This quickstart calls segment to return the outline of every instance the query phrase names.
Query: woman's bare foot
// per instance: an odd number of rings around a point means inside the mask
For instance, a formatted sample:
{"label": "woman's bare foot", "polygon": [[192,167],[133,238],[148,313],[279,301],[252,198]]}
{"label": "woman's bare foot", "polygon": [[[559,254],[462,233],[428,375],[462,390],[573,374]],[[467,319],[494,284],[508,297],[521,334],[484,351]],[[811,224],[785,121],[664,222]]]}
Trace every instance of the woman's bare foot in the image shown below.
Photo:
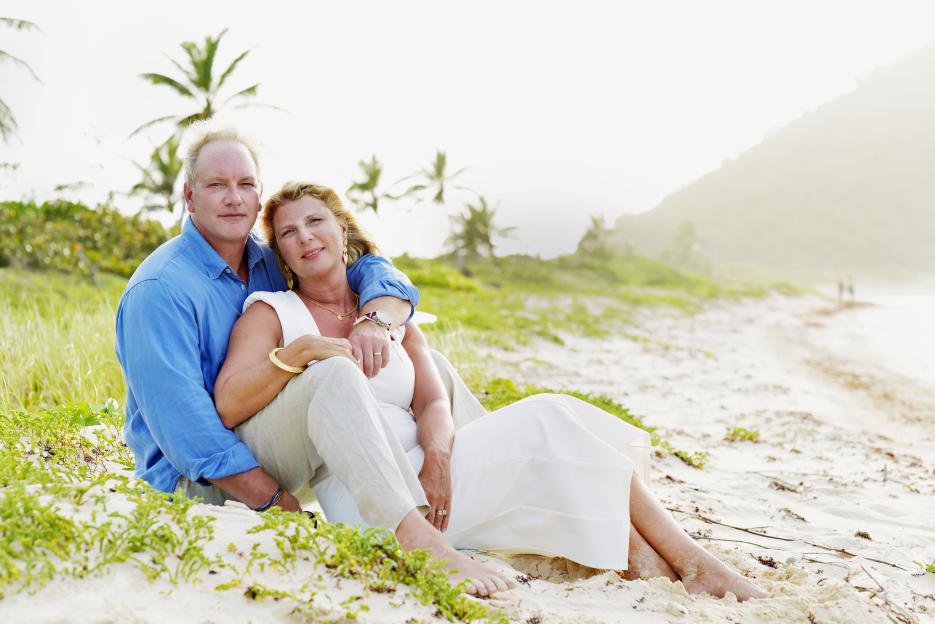
{"label": "woman's bare foot", "polygon": [[628,569],[624,571],[618,571],[618,575],[625,580],[647,579],[657,577],[666,577],[673,581],[679,580],[679,576],[672,568],[652,547],[631,524],[628,554]]}
{"label": "woman's bare foot", "polygon": [[761,598],[766,597],[766,593],[744,577],[710,554],[706,554],[680,566],[682,582],[689,594],[707,593],[719,598],[724,597],[728,591],[733,593],[740,602],[753,598]]}
{"label": "woman's bare foot", "polygon": [[446,561],[444,568],[450,569],[449,580],[455,584],[467,578],[469,593],[485,596],[491,595],[499,591],[505,591],[516,587],[516,582],[484,564],[470,558],[454,549],[441,534],[415,510],[411,510],[401,521],[396,531],[396,536],[405,550],[424,549],[437,559]]}

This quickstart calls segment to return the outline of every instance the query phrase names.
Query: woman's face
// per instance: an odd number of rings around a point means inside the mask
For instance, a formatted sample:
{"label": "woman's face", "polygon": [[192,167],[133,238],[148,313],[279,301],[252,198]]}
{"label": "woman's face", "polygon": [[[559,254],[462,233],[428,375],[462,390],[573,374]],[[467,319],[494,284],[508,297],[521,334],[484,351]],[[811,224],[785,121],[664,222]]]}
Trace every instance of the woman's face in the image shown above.
{"label": "woman's face", "polygon": [[285,263],[296,276],[321,276],[339,268],[343,273],[346,269],[343,259],[343,249],[346,225],[343,221],[337,219],[324,203],[316,198],[307,196],[280,206],[273,217],[273,228],[279,251]]}

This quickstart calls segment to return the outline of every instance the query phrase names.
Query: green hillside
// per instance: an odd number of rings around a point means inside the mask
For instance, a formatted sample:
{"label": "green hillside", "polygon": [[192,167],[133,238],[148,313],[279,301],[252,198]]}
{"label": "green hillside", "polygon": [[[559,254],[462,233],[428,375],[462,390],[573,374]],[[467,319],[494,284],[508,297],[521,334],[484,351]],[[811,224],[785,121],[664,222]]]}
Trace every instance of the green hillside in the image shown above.
{"label": "green hillside", "polygon": [[766,136],[762,142],[715,171],[671,194],[650,212],[623,216],[614,224],[617,240],[651,256],[672,253],[675,229],[690,220],[697,230],[700,255],[716,263],[799,271],[873,271],[932,272],[935,268],[935,42],[895,65],[877,70],[854,90],[827,103]]}

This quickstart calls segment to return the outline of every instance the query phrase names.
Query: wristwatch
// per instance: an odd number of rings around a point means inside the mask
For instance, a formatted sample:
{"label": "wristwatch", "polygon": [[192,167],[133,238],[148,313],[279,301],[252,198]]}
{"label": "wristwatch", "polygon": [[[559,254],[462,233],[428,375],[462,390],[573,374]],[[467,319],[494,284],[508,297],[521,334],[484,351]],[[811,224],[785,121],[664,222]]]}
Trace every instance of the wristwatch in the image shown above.
{"label": "wristwatch", "polygon": [[392,320],[388,313],[381,310],[370,312],[360,316],[355,320],[354,325],[355,326],[362,322],[368,320],[372,321],[381,327],[382,327],[388,331],[391,330],[392,324]]}

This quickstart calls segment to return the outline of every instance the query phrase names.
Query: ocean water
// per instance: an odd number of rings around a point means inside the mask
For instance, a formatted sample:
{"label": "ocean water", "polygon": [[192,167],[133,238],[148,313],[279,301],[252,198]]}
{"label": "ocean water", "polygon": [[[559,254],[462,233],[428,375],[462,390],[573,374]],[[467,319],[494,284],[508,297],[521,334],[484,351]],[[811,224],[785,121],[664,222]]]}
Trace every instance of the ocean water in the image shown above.
{"label": "ocean water", "polygon": [[862,360],[871,362],[911,380],[935,393],[935,292],[906,294],[889,294],[882,292],[860,298],[874,305],[847,311],[836,316],[835,322],[840,332],[838,339],[846,342],[840,346]]}

